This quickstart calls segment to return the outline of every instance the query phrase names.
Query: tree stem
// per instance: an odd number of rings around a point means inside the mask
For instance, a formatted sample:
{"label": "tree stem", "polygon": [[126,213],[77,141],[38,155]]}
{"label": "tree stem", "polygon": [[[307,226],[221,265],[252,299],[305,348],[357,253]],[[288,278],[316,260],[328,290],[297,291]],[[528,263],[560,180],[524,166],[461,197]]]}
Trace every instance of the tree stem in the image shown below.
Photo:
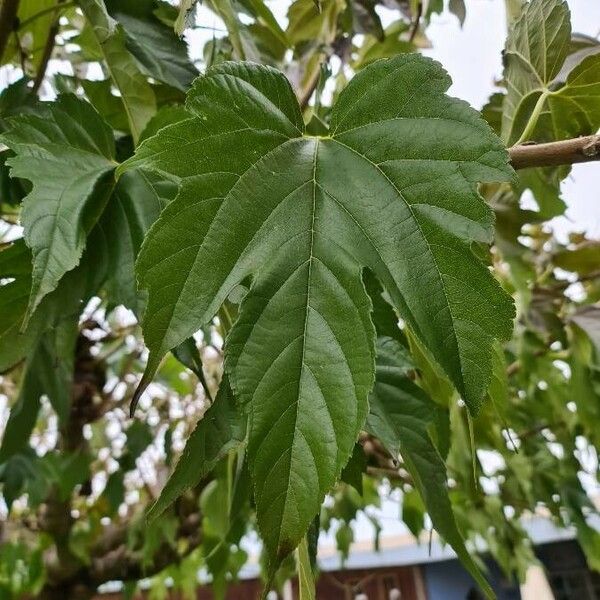
{"label": "tree stem", "polygon": [[562,141],[538,144],[518,144],[508,149],[512,166],[516,169],[522,169],[534,167],[548,167],[595,161],[600,160],[600,135],[591,135]]}
{"label": "tree stem", "polygon": [[15,29],[16,22],[19,4],[19,0],[0,0],[0,60],[3,55],[10,36]]}

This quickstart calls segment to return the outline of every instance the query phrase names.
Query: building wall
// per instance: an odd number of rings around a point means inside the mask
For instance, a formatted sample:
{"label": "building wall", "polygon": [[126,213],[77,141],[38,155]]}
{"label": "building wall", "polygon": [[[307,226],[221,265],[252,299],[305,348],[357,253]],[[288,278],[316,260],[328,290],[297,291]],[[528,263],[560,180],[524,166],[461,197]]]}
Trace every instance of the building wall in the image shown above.
{"label": "building wall", "polygon": [[[434,563],[430,563],[422,566],[428,600],[478,600],[482,597],[477,590],[477,586],[473,579],[457,560],[448,560]],[[492,586],[497,595],[498,600],[522,600],[518,584],[507,580],[494,562],[487,562],[489,579]]]}
{"label": "building wall", "polygon": [[556,600],[600,600],[600,574],[592,571],[588,568],[585,557],[578,543],[573,540],[538,545],[536,549],[536,554],[545,568],[547,578]]}

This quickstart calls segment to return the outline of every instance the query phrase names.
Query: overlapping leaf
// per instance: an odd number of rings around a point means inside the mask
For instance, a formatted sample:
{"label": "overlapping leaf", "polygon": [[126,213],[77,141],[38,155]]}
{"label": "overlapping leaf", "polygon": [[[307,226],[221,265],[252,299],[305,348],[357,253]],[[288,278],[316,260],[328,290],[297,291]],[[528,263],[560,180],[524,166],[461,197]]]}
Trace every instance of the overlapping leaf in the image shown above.
{"label": "overlapping leaf", "polygon": [[570,13],[566,0],[531,0],[523,9],[521,15],[512,28],[507,39],[504,56],[505,66],[504,76],[508,91],[504,105],[503,126],[503,135],[508,144],[513,144],[521,138],[545,141],[594,133],[600,125],[600,110],[597,99],[600,88],[600,53],[587,51],[575,53],[569,58],[571,37]]}
{"label": "overlapping leaf", "polygon": [[156,99],[153,91],[145,76],[140,70],[135,60],[126,48],[126,37],[123,27],[108,14],[104,0],[78,0],[78,3],[91,26],[95,37],[100,47],[111,77],[120,94],[134,141],[137,141],[144,128],[156,111]]}
{"label": "overlapping leaf", "polygon": [[23,115],[10,120],[11,129],[2,134],[1,141],[17,154],[7,160],[12,176],[30,180],[34,187],[23,202],[21,220],[25,230],[25,239],[33,254],[33,267],[31,293],[26,317],[26,322],[44,297],[55,289],[61,278],[78,264],[85,246],[87,235],[95,224],[105,206],[112,184],[112,173],[116,164],[114,160],[114,142],[111,130],[89,104],[69,95],[64,95],[53,104],[43,105],[39,115]]}
{"label": "overlapping leaf", "polygon": [[405,360],[405,351],[398,342],[390,338],[379,338],[377,345],[377,364],[375,385],[370,397],[370,411],[366,424],[367,431],[379,438],[393,456],[401,455],[437,531],[455,550],[461,561],[489,597],[494,597],[491,589],[467,550],[455,521],[447,489],[445,464],[430,436],[437,425],[436,415],[439,409],[423,390],[407,377],[407,371],[412,366]]}
{"label": "overlapping leaf", "polygon": [[186,443],[186,447],[173,472],[156,503],[152,506],[148,514],[148,520],[154,520],[180,495],[186,490],[198,484],[228,452],[242,443],[245,436],[245,419],[236,406],[228,381],[224,379],[214,402],[199,421]]}
{"label": "overlapping leaf", "polygon": [[126,47],[136,59],[146,73],[155,79],[163,82],[185,92],[198,73],[188,57],[186,44],[182,39],[178,38],[172,28],[159,20],[154,13],[159,4],[153,0],[137,0],[133,1],[115,0],[108,0],[106,4],[109,12],[123,27],[125,33]]}
{"label": "overlapping leaf", "polygon": [[490,241],[493,217],[476,193],[476,181],[512,178],[505,151],[485,122],[465,104],[444,95],[451,80],[436,63],[417,55],[372,64],[356,77],[341,96],[332,113],[332,135],[321,138],[307,136],[294,94],[284,77],[272,69],[249,64],[223,64],[196,81],[186,103],[192,118],[159,131],[120,171],[139,165],[180,178],[181,191],[151,230],[138,260],[139,281],[151,292],[143,326],[151,357],[139,393],[151,378],[164,354],[196,331],[211,318],[236,284],[252,274],[254,281],[227,342],[227,367],[234,390],[250,412],[249,456],[254,480],[259,524],[271,556],[281,559],[295,547],[347,460],[367,413],[367,397],[374,375],[374,330],[369,318],[370,303],[361,280],[361,269],[367,265],[384,285],[398,310],[440,362],[472,409],[476,410],[490,380],[492,340],[511,334],[512,303],[469,249],[471,240]]}

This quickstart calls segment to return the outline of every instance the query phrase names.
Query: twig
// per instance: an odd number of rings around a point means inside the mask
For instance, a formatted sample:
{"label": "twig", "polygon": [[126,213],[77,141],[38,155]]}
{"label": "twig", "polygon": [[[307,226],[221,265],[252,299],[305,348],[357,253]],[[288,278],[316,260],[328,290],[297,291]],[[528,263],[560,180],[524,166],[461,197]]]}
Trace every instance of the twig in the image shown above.
{"label": "twig", "polygon": [[417,13],[414,18],[409,37],[409,41],[411,44],[414,40],[419,30],[419,26],[422,14],[423,8],[423,3],[418,1],[417,9]]}
{"label": "twig", "polygon": [[17,16],[19,4],[19,0],[0,0],[0,58],[1,60],[12,32],[16,30],[17,24]]}
{"label": "twig", "polygon": [[536,144],[519,144],[508,149],[512,166],[516,169],[522,169],[534,167],[548,167],[595,161],[600,160],[600,135],[587,136],[555,142]]}

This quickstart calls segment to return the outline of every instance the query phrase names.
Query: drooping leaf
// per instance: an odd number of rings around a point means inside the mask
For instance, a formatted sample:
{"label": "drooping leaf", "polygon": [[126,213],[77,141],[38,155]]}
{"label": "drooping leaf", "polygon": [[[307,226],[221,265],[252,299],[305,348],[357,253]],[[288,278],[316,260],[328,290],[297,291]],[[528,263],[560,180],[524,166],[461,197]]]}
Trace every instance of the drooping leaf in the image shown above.
{"label": "drooping leaf", "polygon": [[299,600],[316,600],[315,580],[310,559],[308,547],[308,542],[306,536],[301,539],[298,549],[298,569],[299,591]]}
{"label": "drooping leaf", "polygon": [[492,340],[511,335],[512,303],[469,249],[471,241],[490,241],[493,217],[476,193],[476,182],[488,179],[511,180],[505,150],[484,121],[464,103],[445,96],[450,80],[436,62],[411,54],[373,64],[354,78],[333,108],[330,137],[307,137],[297,102],[285,77],[272,69],[246,64],[221,64],[196,81],[186,103],[192,118],[164,129],[142,145],[137,155],[121,168],[141,166],[180,178],[182,189],[151,230],[138,259],[139,282],[150,290],[144,322],[145,339],[151,353],[139,394],[152,376],[164,354],[196,331],[213,316],[235,285],[251,274],[256,277],[226,344],[227,366],[234,389],[251,414],[249,454],[255,485],[259,525],[272,557],[282,558],[294,548],[347,460],[366,415],[368,391],[373,378],[374,334],[369,315],[370,303],[361,280],[361,268],[368,267],[382,283],[396,309],[430,349],[474,412],[490,382]]}
{"label": "drooping leaf", "polygon": [[131,2],[120,0],[107,0],[106,4],[109,14],[122,25],[125,35],[127,49],[137,60],[147,75],[185,92],[193,80],[199,74],[197,70],[188,58],[186,43],[176,35],[172,28],[159,20],[154,13],[158,4],[153,1],[141,1]]}
{"label": "drooping leaf", "polygon": [[120,94],[129,123],[130,130],[135,143],[136,142],[147,123],[156,111],[156,99],[153,91],[145,76],[141,71],[126,46],[126,35],[122,26],[109,15],[103,0],[78,0],[79,5],[90,25],[100,47],[111,77]]}
{"label": "drooping leaf", "polygon": [[156,175],[137,169],[129,172],[119,179],[98,224],[98,228],[104,237],[107,253],[109,274],[106,286],[110,301],[115,304],[123,304],[137,315],[141,315],[144,303],[138,292],[135,277],[134,265],[143,240],[147,232],[169,200],[161,196],[161,190],[156,188]]}
{"label": "drooping leaf", "polygon": [[160,496],[150,509],[147,515],[148,521],[153,521],[163,513],[170,504],[186,490],[198,484],[228,452],[241,444],[245,437],[245,418],[236,404],[227,379],[223,379],[213,405],[207,410],[188,439],[182,455]]}
{"label": "drooping leaf", "polygon": [[11,128],[0,136],[1,141],[17,154],[7,160],[12,176],[31,180],[33,188],[23,202],[21,220],[25,230],[25,240],[33,253],[33,267],[31,292],[25,320],[27,322],[44,297],[56,288],[61,278],[78,264],[86,243],[86,238],[103,210],[112,186],[115,150],[112,132],[91,105],[71,95],[65,95],[44,107],[42,115],[24,115],[10,119]]}
{"label": "drooping leaf", "polygon": [[451,13],[455,15],[458,19],[461,26],[463,26],[466,18],[466,9],[464,0],[449,0],[449,9]]}
{"label": "drooping leaf", "polygon": [[204,373],[201,357],[194,338],[189,338],[173,349],[173,354],[177,360],[192,371],[198,378],[205,392],[207,398],[212,402],[211,394]]}
{"label": "drooping leaf", "polygon": [[363,494],[363,484],[362,482],[363,474],[366,470],[367,462],[367,458],[361,445],[357,443],[348,462],[341,473],[340,479],[346,483],[353,486],[359,494]]}
{"label": "drooping leaf", "polygon": [[410,474],[437,531],[453,548],[463,564],[489,598],[495,597],[493,592],[466,548],[462,536],[457,527],[447,489],[446,466],[431,438],[431,432],[436,426],[435,416],[437,411],[435,403],[414,383],[405,374],[405,364],[397,359],[395,348],[400,345],[395,340],[383,338],[378,341],[377,365],[375,385],[370,397],[370,411],[366,424],[367,431],[381,440],[384,445],[394,457],[401,454],[405,467]]}

